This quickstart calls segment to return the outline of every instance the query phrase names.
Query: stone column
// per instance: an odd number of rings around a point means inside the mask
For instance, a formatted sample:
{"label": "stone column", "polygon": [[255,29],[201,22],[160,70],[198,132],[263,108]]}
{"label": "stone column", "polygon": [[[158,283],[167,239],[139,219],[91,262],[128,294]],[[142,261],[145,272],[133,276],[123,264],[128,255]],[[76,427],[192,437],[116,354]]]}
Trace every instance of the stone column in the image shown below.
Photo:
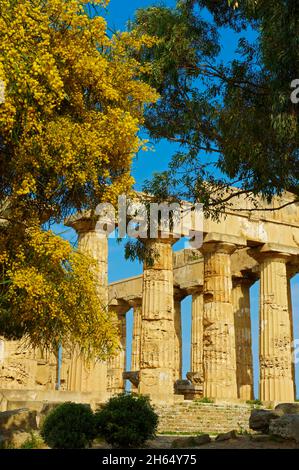
{"label": "stone column", "polygon": [[291,344],[291,330],[289,309],[287,279],[286,263],[289,258],[286,254],[279,253],[268,252],[260,254],[260,355],[260,399],[263,401],[294,401],[294,389]]}
{"label": "stone column", "polygon": [[295,275],[297,271],[295,270],[288,269],[287,272],[288,278],[287,282],[288,296],[288,304],[290,321],[292,349],[292,375],[294,386],[294,396],[296,399],[296,386],[295,367],[295,363],[294,342],[294,329],[293,312],[292,301],[291,282],[291,278]]}
{"label": "stone column", "polygon": [[119,335],[119,348],[116,354],[110,357],[107,362],[107,386],[108,394],[111,396],[125,392],[125,381],[123,375],[126,370],[126,314],[130,307],[128,306],[121,306],[119,307],[111,306],[111,311],[115,312],[117,316]]}
{"label": "stone column", "polygon": [[174,296],[174,382],[182,379],[182,330],[181,309],[181,303],[182,297],[179,293]]}
{"label": "stone column", "polygon": [[[76,231],[78,235],[78,250],[90,256],[96,260],[96,273],[98,280],[97,288],[99,297],[101,301],[100,308],[108,309],[108,240],[106,234],[102,234],[96,231],[96,220],[89,217],[82,216],[81,218],[72,218],[67,221],[66,225],[73,227]],[[107,366],[106,362],[98,361],[95,359],[87,363],[81,355],[79,351],[75,350],[72,356],[69,369],[67,389],[70,391],[85,392],[93,392],[105,400],[107,393]]]}
{"label": "stone column", "polygon": [[236,250],[236,244],[221,241],[204,243],[201,250],[204,255],[204,302],[203,325],[203,368],[205,381],[204,386],[204,396],[212,398],[237,398],[236,361],[234,319],[232,300],[231,255]]}
{"label": "stone column", "polygon": [[[133,333],[132,342],[131,365],[131,371],[136,372],[140,370],[140,365],[141,343],[141,333],[142,313],[142,309],[141,302],[133,304]],[[132,384],[131,389],[132,392],[137,392],[139,388]]]}
{"label": "stone column", "polygon": [[158,257],[153,260],[153,264],[144,263],[143,286],[142,313],[141,344],[141,353],[140,372],[139,393],[149,395],[154,402],[172,402],[174,394],[174,383],[173,379],[174,369],[174,304],[172,246],[173,240],[162,238],[157,239],[149,239],[144,241],[150,249],[154,250]]}
{"label": "stone column", "polygon": [[244,277],[241,278],[237,277],[233,279],[233,286],[232,295],[235,323],[236,356],[237,376],[237,380],[238,398],[245,400],[252,400],[254,396],[253,389],[253,367],[252,346],[251,329],[250,306],[250,288],[254,281]]}
{"label": "stone column", "polygon": [[199,384],[203,384],[203,307],[203,294],[202,289],[192,294],[192,318],[191,341],[191,374],[189,374],[190,378],[194,384],[198,383]]}

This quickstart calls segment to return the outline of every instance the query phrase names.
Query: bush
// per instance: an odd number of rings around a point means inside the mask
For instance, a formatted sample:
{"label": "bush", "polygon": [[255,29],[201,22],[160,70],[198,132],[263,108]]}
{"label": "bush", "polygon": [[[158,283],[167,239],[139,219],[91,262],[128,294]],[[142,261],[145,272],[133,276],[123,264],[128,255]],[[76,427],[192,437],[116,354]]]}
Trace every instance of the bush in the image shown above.
{"label": "bush", "polygon": [[195,400],[197,403],[201,403],[212,404],[214,403],[214,400],[207,397],[203,397]]}
{"label": "bush", "polygon": [[79,404],[67,402],[58,406],[47,415],[42,426],[41,434],[44,440],[49,447],[59,449],[73,449],[84,448],[91,445],[94,438],[95,438],[94,415],[89,405]]}
{"label": "bush", "polygon": [[45,444],[41,437],[37,433],[31,432],[30,434],[31,436],[22,444],[20,448],[23,449],[41,449],[45,447]]}
{"label": "bush", "polygon": [[130,394],[122,394],[113,397],[99,410],[95,414],[95,423],[98,436],[103,438],[114,447],[119,447],[128,448],[141,446],[147,439],[154,438],[158,423],[158,417],[152,407],[148,398],[142,395]]}

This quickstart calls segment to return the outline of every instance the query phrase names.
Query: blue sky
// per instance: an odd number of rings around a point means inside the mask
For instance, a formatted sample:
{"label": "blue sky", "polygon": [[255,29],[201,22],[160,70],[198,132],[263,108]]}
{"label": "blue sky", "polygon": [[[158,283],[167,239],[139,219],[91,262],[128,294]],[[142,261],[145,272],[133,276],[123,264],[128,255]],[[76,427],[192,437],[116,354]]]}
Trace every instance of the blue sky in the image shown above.
{"label": "blue sky", "polygon": [[[162,142],[155,146],[155,152],[140,152],[136,158],[133,165],[133,172],[136,182],[136,189],[141,189],[143,183],[145,179],[149,179],[154,172],[165,170],[172,154],[174,149],[171,145],[166,142]],[[153,5],[154,1],[146,0],[110,0],[110,4],[105,15],[109,26],[115,30],[123,30],[128,20],[133,18],[136,9],[148,6]],[[126,261],[124,258],[123,244],[118,244],[112,238],[109,242],[109,281],[111,282],[142,273],[142,267],[140,263]],[[190,347],[191,325],[191,298],[189,297],[183,301],[182,306],[183,340],[183,368],[184,374],[190,370]],[[252,329],[254,358],[255,380],[255,392],[257,397],[258,391],[257,386],[258,378],[258,282],[251,288],[252,322]],[[239,36],[227,30],[221,30],[222,58],[226,60],[233,58]],[[299,307],[299,276],[295,277],[292,282],[293,306],[295,329],[295,338],[299,338],[299,319],[297,314]],[[128,330],[128,343],[130,346],[131,341],[132,323],[132,310],[128,315],[127,332]],[[69,229],[64,236],[74,242],[76,241],[76,237],[73,231]],[[174,6],[176,2],[173,0],[168,0],[163,2],[166,6]],[[128,347],[128,360],[127,369],[130,370],[130,347]],[[177,243],[174,248],[175,250],[182,247],[182,243]],[[299,366],[297,369],[297,383],[299,389]],[[61,226],[56,231],[62,231]]]}

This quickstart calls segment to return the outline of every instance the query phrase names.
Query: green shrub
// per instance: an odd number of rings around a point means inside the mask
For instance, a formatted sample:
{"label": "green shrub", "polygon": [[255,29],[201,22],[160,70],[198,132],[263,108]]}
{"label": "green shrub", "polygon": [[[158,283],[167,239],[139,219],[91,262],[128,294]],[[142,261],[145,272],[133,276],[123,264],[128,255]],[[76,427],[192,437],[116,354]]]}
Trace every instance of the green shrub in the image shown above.
{"label": "green shrub", "polygon": [[195,400],[197,403],[201,403],[212,404],[214,403],[214,400],[207,397],[203,397]]}
{"label": "green shrub", "polygon": [[122,394],[113,397],[99,410],[95,414],[95,419],[97,435],[104,438],[110,444],[114,447],[130,448],[131,447],[140,447],[147,439],[154,438],[157,429],[158,421],[158,416],[154,411],[148,398],[142,395],[130,394]]}
{"label": "green shrub", "polygon": [[30,432],[31,436],[22,444],[20,448],[23,449],[41,449],[45,447],[45,444],[41,436],[34,432]]}
{"label": "green shrub", "polygon": [[89,405],[79,404],[67,402],[53,409],[46,417],[42,426],[41,435],[48,446],[52,448],[63,449],[73,449],[84,448],[91,445],[94,438],[95,438],[94,415]]}

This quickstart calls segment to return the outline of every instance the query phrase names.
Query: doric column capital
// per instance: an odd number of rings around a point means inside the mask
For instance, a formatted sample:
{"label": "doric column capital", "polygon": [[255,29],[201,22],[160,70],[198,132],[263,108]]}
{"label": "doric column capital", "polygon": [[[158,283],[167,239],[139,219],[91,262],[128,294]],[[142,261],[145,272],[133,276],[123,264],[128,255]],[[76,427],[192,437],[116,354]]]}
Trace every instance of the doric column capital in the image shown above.
{"label": "doric column capital", "polygon": [[296,258],[297,254],[297,250],[292,247],[276,244],[271,243],[267,243],[263,245],[249,250],[249,254],[260,263],[265,261],[269,259],[274,259],[272,260],[283,262],[283,261],[287,263],[292,261]]}
{"label": "doric column capital", "polygon": [[108,235],[115,229],[115,225],[114,216],[108,213],[100,215],[96,214],[94,210],[86,210],[88,211],[79,212],[67,218],[64,222],[66,226],[71,227],[76,231],[78,235],[82,235],[86,233],[92,232],[96,232],[99,238],[108,238]]}
{"label": "doric column capital", "polygon": [[170,234],[168,235],[160,233],[159,232],[158,237],[152,238],[150,236],[146,238],[143,238],[139,237],[139,239],[144,245],[149,246],[153,246],[159,244],[171,245],[171,246],[177,242],[178,240],[179,239],[174,237]]}
{"label": "doric column capital", "polygon": [[98,218],[94,213],[95,212],[88,210],[90,211],[79,212],[68,217],[64,222],[65,226],[71,227],[76,230],[77,233],[82,233],[86,232],[95,231],[96,226]]}
{"label": "doric column capital", "polygon": [[235,244],[223,241],[211,242],[213,241],[209,242],[205,242],[199,250],[204,254],[211,253],[221,253],[230,255],[235,252],[235,251],[237,247]]}
{"label": "doric column capital", "polygon": [[141,239],[148,251],[148,259],[145,259],[144,264],[144,271],[149,270],[169,270],[173,271],[173,255],[172,246],[177,240],[174,241],[173,238],[156,238],[154,239]]}

